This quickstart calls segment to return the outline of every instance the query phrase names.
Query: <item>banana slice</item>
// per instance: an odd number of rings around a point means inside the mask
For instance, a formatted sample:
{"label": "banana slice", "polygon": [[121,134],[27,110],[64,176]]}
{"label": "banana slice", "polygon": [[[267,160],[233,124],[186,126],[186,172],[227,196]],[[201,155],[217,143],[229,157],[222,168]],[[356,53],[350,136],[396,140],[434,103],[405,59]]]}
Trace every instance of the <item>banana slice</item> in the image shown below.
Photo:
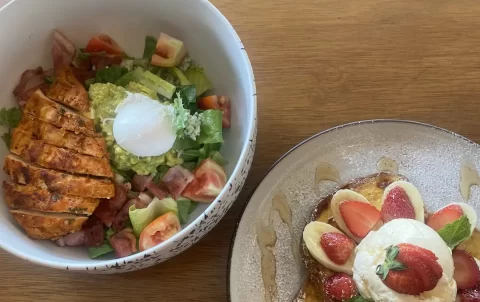
{"label": "banana slice", "polygon": [[[303,239],[310,253],[315,260],[329,269],[333,270],[333,271],[346,273],[351,275],[353,274],[352,270],[355,256],[355,252],[356,244],[349,239],[354,246],[349,256],[347,261],[343,264],[338,264],[332,261],[329,257],[326,252],[322,247],[321,243],[322,235],[326,233],[337,233],[341,234],[345,236],[341,231],[329,224],[317,221],[313,221],[308,224],[305,228],[303,232]],[[345,249],[338,249],[342,251],[345,251]]]}

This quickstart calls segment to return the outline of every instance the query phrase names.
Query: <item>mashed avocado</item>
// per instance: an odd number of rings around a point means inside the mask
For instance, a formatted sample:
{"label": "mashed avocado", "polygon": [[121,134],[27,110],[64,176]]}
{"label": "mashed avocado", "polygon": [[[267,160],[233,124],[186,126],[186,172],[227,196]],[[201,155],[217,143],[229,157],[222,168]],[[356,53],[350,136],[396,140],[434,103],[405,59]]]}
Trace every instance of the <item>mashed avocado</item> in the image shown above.
{"label": "mashed avocado", "polygon": [[92,102],[93,115],[97,127],[100,128],[105,139],[111,158],[112,163],[118,170],[131,170],[140,175],[157,174],[157,166],[164,165],[173,166],[184,163],[182,159],[178,157],[175,151],[171,150],[164,154],[159,156],[141,157],[135,155],[125,150],[115,142],[113,134],[113,123],[116,115],[115,110],[120,103],[127,97],[127,93],[125,89],[110,83],[105,84],[99,83],[95,83],[90,86],[89,91],[89,95]]}

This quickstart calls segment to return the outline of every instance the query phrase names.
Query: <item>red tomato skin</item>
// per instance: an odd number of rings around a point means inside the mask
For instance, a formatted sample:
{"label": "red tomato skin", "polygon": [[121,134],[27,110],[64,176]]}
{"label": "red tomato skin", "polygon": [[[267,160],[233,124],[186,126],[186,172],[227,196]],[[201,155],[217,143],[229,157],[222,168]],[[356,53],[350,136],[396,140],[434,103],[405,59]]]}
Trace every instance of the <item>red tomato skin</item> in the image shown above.
{"label": "red tomato skin", "polygon": [[214,201],[226,184],[227,178],[226,174],[223,168],[211,159],[207,158],[201,162],[201,163],[193,172],[195,179],[187,185],[181,195],[193,201],[210,203],[210,202]]}
{"label": "red tomato skin", "polygon": [[85,53],[106,52],[107,54],[118,55],[123,55],[124,53],[123,51],[117,42],[115,42],[112,38],[107,35],[101,34],[102,35],[98,35],[91,38],[84,50]]}

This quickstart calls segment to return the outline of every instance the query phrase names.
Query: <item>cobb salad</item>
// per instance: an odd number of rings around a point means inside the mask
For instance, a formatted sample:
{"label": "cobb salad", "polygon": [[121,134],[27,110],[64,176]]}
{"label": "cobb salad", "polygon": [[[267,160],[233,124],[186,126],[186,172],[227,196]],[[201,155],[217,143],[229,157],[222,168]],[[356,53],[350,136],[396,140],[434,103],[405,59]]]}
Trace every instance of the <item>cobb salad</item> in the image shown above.
{"label": "cobb salad", "polygon": [[[51,239],[61,246],[87,246],[90,258],[96,258],[113,252],[116,257],[124,257],[157,245],[180,231],[199,202],[210,203],[216,198],[226,183],[227,177],[223,167],[227,162],[220,152],[223,141],[223,130],[231,127],[229,97],[209,94],[213,87],[203,68],[190,57],[182,41],[163,33],[157,38],[147,35],[142,57],[129,56],[115,40],[104,34],[92,37],[84,48],[78,48],[60,31],[54,30],[52,52],[54,68],[46,70],[41,67],[23,72],[20,82],[13,92],[18,102],[18,107],[0,110],[0,124],[9,129],[2,137],[12,153],[5,160],[4,169],[13,181],[4,183],[5,198],[12,214],[29,236],[35,239]],[[25,198],[38,198],[26,208]],[[70,205],[59,209],[58,205],[64,202]],[[63,223],[72,227],[59,226]]]}

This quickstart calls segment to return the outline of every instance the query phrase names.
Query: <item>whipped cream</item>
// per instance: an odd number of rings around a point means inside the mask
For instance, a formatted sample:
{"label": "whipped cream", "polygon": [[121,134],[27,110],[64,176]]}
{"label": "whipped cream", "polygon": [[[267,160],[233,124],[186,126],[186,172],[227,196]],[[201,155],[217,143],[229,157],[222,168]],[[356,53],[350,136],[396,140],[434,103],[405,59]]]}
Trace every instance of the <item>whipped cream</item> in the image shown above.
{"label": "whipped cream", "polygon": [[[451,302],[455,300],[457,289],[456,283],[453,279],[454,266],[451,251],[438,234],[432,229],[419,221],[408,219],[395,219],[385,224],[377,231],[370,232],[362,241],[356,249],[356,256],[353,269],[353,278],[362,296],[377,302],[411,302],[420,301],[443,302]],[[409,243],[430,250],[438,257],[438,262],[441,266],[443,270],[443,274],[437,285],[433,290],[424,292],[417,296],[402,294],[394,291],[385,285],[376,273],[376,267],[384,262],[386,255],[386,248],[392,245],[396,245],[401,243]]]}

